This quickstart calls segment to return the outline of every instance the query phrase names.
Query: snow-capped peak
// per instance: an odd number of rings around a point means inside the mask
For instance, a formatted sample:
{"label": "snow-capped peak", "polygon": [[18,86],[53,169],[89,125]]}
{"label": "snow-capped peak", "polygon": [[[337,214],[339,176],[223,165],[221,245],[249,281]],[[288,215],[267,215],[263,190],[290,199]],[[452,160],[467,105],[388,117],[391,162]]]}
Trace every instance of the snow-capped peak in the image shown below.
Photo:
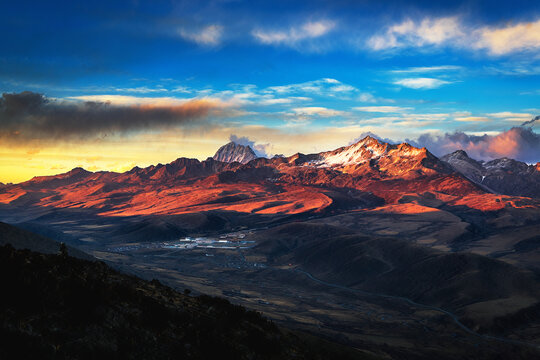
{"label": "snow-capped peak", "polygon": [[368,136],[361,140],[349,146],[340,148],[333,151],[322,153],[321,156],[324,164],[331,166],[340,165],[347,165],[365,162],[375,157],[379,157],[386,153],[388,144],[381,144],[375,139]]}
{"label": "snow-capped peak", "polygon": [[234,142],[231,142],[219,148],[215,155],[213,157],[214,160],[231,163],[234,162],[239,162],[244,164],[258,157],[249,145],[241,145]]}
{"label": "snow-capped peak", "polygon": [[374,159],[378,159],[392,155],[403,157],[411,157],[422,156],[426,154],[426,148],[417,148],[405,143],[394,145],[379,141],[371,136],[367,136],[356,143],[331,151],[321,153],[318,161],[312,163],[316,166],[328,166],[332,167],[339,166],[346,166],[364,163]]}

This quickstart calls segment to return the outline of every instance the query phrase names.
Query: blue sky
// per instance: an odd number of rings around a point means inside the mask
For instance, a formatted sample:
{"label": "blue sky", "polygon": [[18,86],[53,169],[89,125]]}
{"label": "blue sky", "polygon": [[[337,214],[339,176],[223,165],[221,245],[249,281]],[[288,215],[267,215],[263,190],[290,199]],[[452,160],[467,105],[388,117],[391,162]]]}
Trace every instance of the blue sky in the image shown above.
{"label": "blue sky", "polygon": [[[4,2],[0,5],[0,27],[4,34],[0,55],[0,92],[5,93],[36,92],[59,104],[89,101],[107,102],[112,106],[139,106],[143,105],[178,106],[184,101],[208,99],[223,111],[212,111],[200,125],[179,123],[164,127],[122,128],[109,135],[119,143],[139,142],[152,136],[179,137],[172,152],[204,158],[231,135],[247,137],[265,149],[268,154],[319,151],[346,144],[368,131],[396,141],[417,139],[423,134],[442,137],[460,130],[472,136],[488,135],[494,137],[540,114],[540,5],[533,1],[250,1],[180,1]],[[477,157],[487,158],[508,155],[533,163],[535,147],[513,152],[479,150],[471,147]],[[31,135],[17,138],[17,147],[31,146],[35,153],[53,145],[38,131],[30,131]],[[86,137],[54,139],[54,146],[94,141]],[[527,132],[537,135],[537,123],[527,126]],[[3,140],[12,150],[15,142],[4,134]],[[444,144],[435,153],[453,148]]]}

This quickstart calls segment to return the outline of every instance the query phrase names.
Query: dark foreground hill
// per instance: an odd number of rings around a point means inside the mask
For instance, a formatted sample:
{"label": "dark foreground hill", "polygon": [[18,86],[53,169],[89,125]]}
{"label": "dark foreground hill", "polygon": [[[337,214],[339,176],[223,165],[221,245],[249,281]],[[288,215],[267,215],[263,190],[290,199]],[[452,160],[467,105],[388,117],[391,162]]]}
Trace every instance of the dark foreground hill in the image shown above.
{"label": "dark foreground hill", "polygon": [[[18,249],[30,249],[41,253],[50,254],[55,254],[59,252],[60,243],[47,237],[36,234],[2,222],[0,222],[0,246],[3,245],[9,244]],[[67,250],[69,255],[78,258],[88,260],[94,260],[93,257],[81,251],[67,245]]]}
{"label": "dark foreground hill", "polygon": [[82,260],[63,254],[44,254],[23,250],[17,250],[10,245],[0,246],[0,280],[3,288],[0,300],[0,359],[88,359],[104,358],[131,359],[358,359],[373,358],[364,354],[279,328],[256,312],[250,311],[221,299],[203,295],[194,297],[176,292],[155,280],[150,282],[116,272],[102,262]]}

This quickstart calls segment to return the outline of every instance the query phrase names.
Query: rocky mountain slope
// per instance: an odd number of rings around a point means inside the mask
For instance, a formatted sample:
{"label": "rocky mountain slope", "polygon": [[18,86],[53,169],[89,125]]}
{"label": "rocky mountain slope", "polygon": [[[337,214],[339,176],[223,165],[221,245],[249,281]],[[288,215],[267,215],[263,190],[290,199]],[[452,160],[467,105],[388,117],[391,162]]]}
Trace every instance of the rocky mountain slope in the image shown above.
{"label": "rocky mountain slope", "polygon": [[255,153],[250,146],[246,146],[238,144],[231,142],[219,148],[215,155],[213,157],[214,160],[228,163],[237,162],[244,164],[252,160],[257,158]]}
{"label": "rocky mountain slope", "polygon": [[507,158],[496,159],[488,162],[477,161],[469,157],[467,153],[463,150],[459,150],[441,157],[441,160],[449,164],[455,169],[473,181],[497,193],[501,194],[531,197],[540,197],[540,162],[533,166],[522,162]]}
{"label": "rocky mountain slope", "polygon": [[[0,188],[0,204],[28,207],[77,208],[90,209],[102,215],[167,215],[217,210],[264,214],[294,214],[327,211],[324,209],[364,208],[385,203],[396,203],[406,195],[427,193],[442,203],[459,203],[480,210],[494,210],[517,205],[516,199],[490,196],[486,187],[482,187],[433,155],[425,148],[416,148],[406,143],[395,145],[381,142],[371,137],[367,137],[354,144],[331,151],[307,155],[298,153],[289,157],[257,158],[243,164],[254,156],[249,147],[228,143],[217,152],[216,157],[225,161],[210,158],[202,162],[196,159],[180,158],[168,164],[133,169],[124,173],[104,172],[91,172],[78,168],[64,174],[35,178],[29,181]],[[470,201],[469,197],[484,196],[484,202]]]}
{"label": "rocky mountain slope", "polygon": [[361,140],[349,146],[340,148],[332,151],[320,153],[318,156],[319,160],[315,160],[310,164],[321,167],[330,167],[340,169],[346,173],[355,173],[362,165],[377,169],[389,176],[406,176],[415,171],[419,170],[421,172],[414,175],[419,175],[423,173],[427,174],[431,173],[428,169],[444,172],[450,172],[425,148],[417,148],[405,143],[395,145],[379,141],[371,136],[367,136]]}

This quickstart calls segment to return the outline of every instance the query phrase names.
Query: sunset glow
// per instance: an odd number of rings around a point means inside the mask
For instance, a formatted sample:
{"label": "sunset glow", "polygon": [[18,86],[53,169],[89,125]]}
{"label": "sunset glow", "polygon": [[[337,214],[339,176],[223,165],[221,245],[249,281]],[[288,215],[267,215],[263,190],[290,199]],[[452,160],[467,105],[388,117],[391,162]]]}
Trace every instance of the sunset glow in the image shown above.
{"label": "sunset glow", "polygon": [[0,51],[0,182],[21,182],[38,175],[57,174],[79,166],[92,171],[124,171],[133,167],[170,162],[181,156],[204,160],[233,137],[258,147],[261,156],[327,151],[346,145],[368,133],[394,143],[406,141],[416,146],[425,146],[438,157],[461,148],[477,159],[511,157],[531,164],[540,161],[540,137],[538,127],[540,92],[540,18],[533,2],[498,4],[499,12],[489,11],[493,2],[455,2],[428,6],[425,1],[395,2],[390,14],[373,1],[351,4],[285,2],[276,7],[246,2],[155,2],[137,5],[110,1],[91,5],[66,2],[25,4],[5,3],[0,6],[0,28],[9,35]]}

